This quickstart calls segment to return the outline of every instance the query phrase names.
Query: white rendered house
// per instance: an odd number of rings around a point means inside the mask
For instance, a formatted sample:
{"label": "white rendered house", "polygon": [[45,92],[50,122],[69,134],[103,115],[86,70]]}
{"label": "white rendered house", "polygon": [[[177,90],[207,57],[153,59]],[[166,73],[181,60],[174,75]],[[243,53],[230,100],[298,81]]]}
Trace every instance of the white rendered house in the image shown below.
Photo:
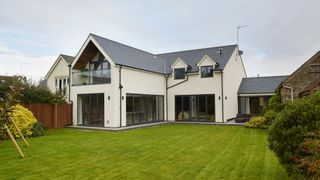
{"label": "white rendered house", "polygon": [[73,103],[73,125],[84,126],[118,127],[162,121],[195,121],[224,122],[236,118],[238,111],[238,91],[242,78],[247,77],[238,46],[233,45],[200,49],[168,53],[160,54],[152,54],[96,35],[90,34],[85,41],[72,64],[71,87],[71,99]]}
{"label": "white rendered house", "polygon": [[54,93],[59,92],[65,96],[67,101],[68,99],[69,101],[69,85],[70,83],[69,78],[70,70],[69,66],[73,63],[74,57],[62,54],[60,54],[46,75],[44,80],[42,86],[46,86],[47,89]]}

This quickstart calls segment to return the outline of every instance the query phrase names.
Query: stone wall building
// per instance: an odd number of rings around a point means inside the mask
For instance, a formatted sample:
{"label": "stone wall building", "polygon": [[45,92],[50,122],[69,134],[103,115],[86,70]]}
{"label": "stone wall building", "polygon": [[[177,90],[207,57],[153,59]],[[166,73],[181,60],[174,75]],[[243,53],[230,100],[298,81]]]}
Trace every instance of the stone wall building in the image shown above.
{"label": "stone wall building", "polygon": [[282,101],[285,102],[290,101],[297,98],[308,95],[313,92],[319,90],[320,90],[320,51],[314,55],[294,72],[281,84],[279,88]]}

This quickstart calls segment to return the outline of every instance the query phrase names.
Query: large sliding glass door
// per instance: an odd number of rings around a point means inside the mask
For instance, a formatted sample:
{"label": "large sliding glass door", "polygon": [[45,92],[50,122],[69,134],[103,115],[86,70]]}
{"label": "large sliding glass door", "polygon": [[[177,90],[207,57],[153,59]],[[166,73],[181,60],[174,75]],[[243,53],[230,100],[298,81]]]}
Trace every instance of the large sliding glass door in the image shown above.
{"label": "large sliding glass door", "polygon": [[104,125],[104,94],[85,94],[81,95],[78,95],[78,125],[87,126],[94,126],[103,127]]}
{"label": "large sliding glass door", "polygon": [[215,96],[213,95],[184,95],[182,96],[175,96],[175,119],[178,121],[209,121],[214,122],[215,120]]}
{"label": "large sliding glass door", "polygon": [[164,120],[164,96],[152,95],[131,94],[127,94],[126,99],[126,122],[127,126],[153,122],[162,121]]}

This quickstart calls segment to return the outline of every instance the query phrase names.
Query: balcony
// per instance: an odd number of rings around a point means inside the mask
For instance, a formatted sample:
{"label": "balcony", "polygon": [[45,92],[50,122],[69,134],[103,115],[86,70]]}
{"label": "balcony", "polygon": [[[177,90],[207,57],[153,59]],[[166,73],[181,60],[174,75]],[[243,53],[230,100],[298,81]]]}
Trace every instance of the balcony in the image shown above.
{"label": "balcony", "polygon": [[84,85],[103,84],[107,84],[111,83],[111,73],[110,69],[105,69],[103,70],[84,71],[78,72],[73,72],[72,75],[72,85],[76,85],[74,86],[80,85]]}

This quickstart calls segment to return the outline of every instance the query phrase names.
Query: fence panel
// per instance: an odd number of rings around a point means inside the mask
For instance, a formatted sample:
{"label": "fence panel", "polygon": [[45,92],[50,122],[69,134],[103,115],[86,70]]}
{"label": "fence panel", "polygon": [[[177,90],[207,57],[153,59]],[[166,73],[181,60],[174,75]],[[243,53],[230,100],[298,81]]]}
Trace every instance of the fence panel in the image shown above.
{"label": "fence panel", "polygon": [[23,106],[27,108],[33,113],[37,120],[43,124],[46,127],[50,129],[57,128],[62,128],[67,125],[71,125],[72,119],[72,104],[49,104],[34,103],[30,104],[22,104]]}

